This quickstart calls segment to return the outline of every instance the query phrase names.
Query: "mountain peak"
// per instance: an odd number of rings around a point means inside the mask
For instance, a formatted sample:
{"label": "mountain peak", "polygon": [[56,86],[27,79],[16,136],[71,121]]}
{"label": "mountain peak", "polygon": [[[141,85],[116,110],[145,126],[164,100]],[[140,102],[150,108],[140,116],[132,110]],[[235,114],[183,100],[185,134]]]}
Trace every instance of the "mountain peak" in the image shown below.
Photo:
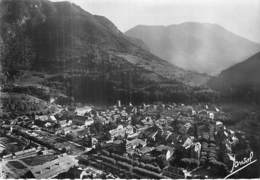
{"label": "mountain peak", "polygon": [[147,45],[151,52],[173,64],[174,64],[187,70],[191,70],[203,73],[207,73],[212,75],[220,73],[224,69],[242,61],[260,50],[260,45],[235,34],[227,30],[223,27],[217,24],[193,22],[183,22],[185,23],[175,24],[167,26],[137,26],[127,31],[125,34],[131,37],[139,38]]}
{"label": "mountain peak", "polygon": [[[133,98],[140,101],[145,100],[141,98],[143,97],[154,100],[184,97],[192,97],[185,94],[191,93],[192,86],[199,86],[207,81],[209,77],[202,74],[186,71],[154,55],[145,49],[145,47],[140,40],[129,37],[120,32],[116,26],[104,16],[93,15],[73,4],[68,2],[52,2],[45,0],[20,0],[22,1],[3,0],[1,6],[1,21],[4,21],[0,27],[0,35],[3,41],[5,52],[3,55],[3,69],[8,72],[13,69],[20,71],[36,71],[44,74],[44,77],[52,77],[41,80],[52,87],[62,89],[63,93],[72,95],[79,99],[100,99],[104,98],[108,101],[112,101],[116,98],[125,98],[129,101]],[[169,88],[171,92],[168,93]]]}

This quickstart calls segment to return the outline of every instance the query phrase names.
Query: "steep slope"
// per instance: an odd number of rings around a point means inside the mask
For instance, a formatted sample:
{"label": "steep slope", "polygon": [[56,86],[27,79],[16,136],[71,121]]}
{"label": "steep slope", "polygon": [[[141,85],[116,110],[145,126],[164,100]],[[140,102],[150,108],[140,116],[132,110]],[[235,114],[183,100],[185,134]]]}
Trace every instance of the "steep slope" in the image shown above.
{"label": "steep slope", "polygon": [[[189,85],[199,85],[207,81],[209,77],[202,74],[186,71],[171,64],[153,55],[142,47],[142,43],[126,36],[118,30],[114,24],[104,17],[90,14],[74,4],[67,2],[52,2],[45,0],[21,0],[17,1],[9,0],[2,0],[0,18],[2,22],[0,30],[4,46],[1,62],[8,78],[18,84],[24,84],[23,80],[30,81],[25,76],[29,71],[34,72],[36,71],[42,73],[31,78],[39,80],[38,76],[43,77],[45,79],[35,83],[33,87],[37,88],[39,84],[49,87],[54,91],[59,90],[63,93],[82,101],[88,101],[98,99],[111,102],[119,98],[125,98],[125,101],[136,100],[156,100],[174,98],[187,99],[191,96],[186,93],[191,93],[193,88]],[[26,88],[22,87],[23,93]],[[9,90],[13,88],[6,87]]]}
{"label": "steep slope", "polygon": [[233,97],[233,100],[247,100],[252,102],[256,102],[256,101],[260,102],[260,73],[259,69],[260,65],[260,52],[258,52],[258,53],[254,55],[246,60],[231,67],[225,70],[217,77],[209,81],[210,86],[215,89],[221,91],[225,96],[229,96]]}
{"label": "steep slope", "polygon": [[[6,0],[2,1],[4,25],[1,31],[6,43],[18,44],[16,48],[17,54],[6,52],[6,57],[14,59],[15,54],[18,64],[25,61],[24,58],[17,55],[22,51],[26,51],[25,55],[28,55],[31,61],[27,63],[35,69],[56,70],[56,68],[61,68],[65,70],[67,66],[71,69],[71,63],[81,62],[83,61],[87,62],[96,58],[100,60],[101,52],[115,56],[125,54],[130,54],[137,58],[141,58],[146,61],[147,66],[154,65],[153,71],[161,75],[171,79],[176,79],[181,78],[187,83],[192,82],[190,79],[191,72],[187,72],[177,67],[166,62],[139,47],[140,43],[135,43],[129,38],[119,31],[114,24],[104,17],[100,16],[92,15],[75,5],[67,2],[51,2],[44,0],[29,0],[13,1]],[[157,64],[151,64],[152,59],[155,63],[161,64],[171,70],[165,73],[156,68]],[[193,73],[194,77],[202,78],[202,74]],[[8,38],[10,33],[14,34],[15,38]],[[19,43],[23,43],[24,49],[19,48]],[[63,63],[62,68],[58,61]],[[138,63],[143,66],[147,67],[142,63]],[[104,62],[107,59],[102,57]],[[148,67],[149,71],[152,68]]]}
{"label": "steep slope", "polygon": [[229,67],[247,58],[260,50],[260,45],[232,33],[220,26],[219,25],[203,23],[188,22],[182,24],[166,26],[148,26],[140,25],[128,30],[125,34],[130,37],[138,38],[144,41],[147,45],[152,53],[164,59],[185,69],[192,70],[199,72],[211,74],[216,74]]}

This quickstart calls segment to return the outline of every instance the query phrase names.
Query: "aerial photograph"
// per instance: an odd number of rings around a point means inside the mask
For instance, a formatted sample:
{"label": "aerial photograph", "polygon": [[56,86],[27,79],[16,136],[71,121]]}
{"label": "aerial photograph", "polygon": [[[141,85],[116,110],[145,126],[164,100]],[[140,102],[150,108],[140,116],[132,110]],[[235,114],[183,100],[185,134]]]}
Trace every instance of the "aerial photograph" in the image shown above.
{"label": "aerial photograph", "polygon": [[0,0],[0,179],[260,179],[260,0]]}

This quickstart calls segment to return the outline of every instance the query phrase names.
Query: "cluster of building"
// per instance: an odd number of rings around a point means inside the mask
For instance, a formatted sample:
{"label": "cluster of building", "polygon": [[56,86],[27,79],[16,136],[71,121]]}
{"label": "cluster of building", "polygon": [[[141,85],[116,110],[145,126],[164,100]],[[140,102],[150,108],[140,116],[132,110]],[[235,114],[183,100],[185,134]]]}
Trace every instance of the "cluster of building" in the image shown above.
{"label": "cluster of building", "polygon": [[65,154],[61,154],[57,155],[52,152],[42,154],[39,149],[34,148],[20,151],[13,154],[6,155],[2,157],[1,166],[1,178],[7,179],[12,178],[12,179],[17,178],[31,178],[42,179],[53,178],[61,173],[66,172],[71,168],[78,165],[78,161],[72,156]]}
{"label": "cluster of building", "polygon": [[[103,108],[90,106],[57,106],[54,113],[42,115],[20,116],[12,120],[8,119],[3,120],[1,128],[0,148],[2,172],[3,177],[23,178],[27,177],[42,178],[52,178],[69,171],[72,167],[77,167],[80,172],[80,177],[91,178],[163,178],[185,178],[189,177],[200,178],[215,177],[219,178],[224,177],[230,170],[231,157],[236,153],[242,153],[251,149],[243,133],[229,129],[224,124],[230,116],[214,105],[201,104],[189,105],[171,103],[167,104],[160,103],[154,104],[145,104],[134,106],[130,104],[123,107],[120,102],[116,105]],[[15,153],[8,148],[8,139],[18,142],[22,140],[27,143],[21,144]]]}

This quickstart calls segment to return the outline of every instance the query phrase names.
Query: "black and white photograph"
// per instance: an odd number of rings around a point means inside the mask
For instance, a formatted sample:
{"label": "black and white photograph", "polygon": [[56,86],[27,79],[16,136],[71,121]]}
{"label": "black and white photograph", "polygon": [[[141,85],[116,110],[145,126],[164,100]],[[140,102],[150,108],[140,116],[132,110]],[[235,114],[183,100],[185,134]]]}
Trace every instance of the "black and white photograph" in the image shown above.
{"label": "black and white photograph", "polygon": [[260,0],[0,0],[0,179],[260,179]]}

